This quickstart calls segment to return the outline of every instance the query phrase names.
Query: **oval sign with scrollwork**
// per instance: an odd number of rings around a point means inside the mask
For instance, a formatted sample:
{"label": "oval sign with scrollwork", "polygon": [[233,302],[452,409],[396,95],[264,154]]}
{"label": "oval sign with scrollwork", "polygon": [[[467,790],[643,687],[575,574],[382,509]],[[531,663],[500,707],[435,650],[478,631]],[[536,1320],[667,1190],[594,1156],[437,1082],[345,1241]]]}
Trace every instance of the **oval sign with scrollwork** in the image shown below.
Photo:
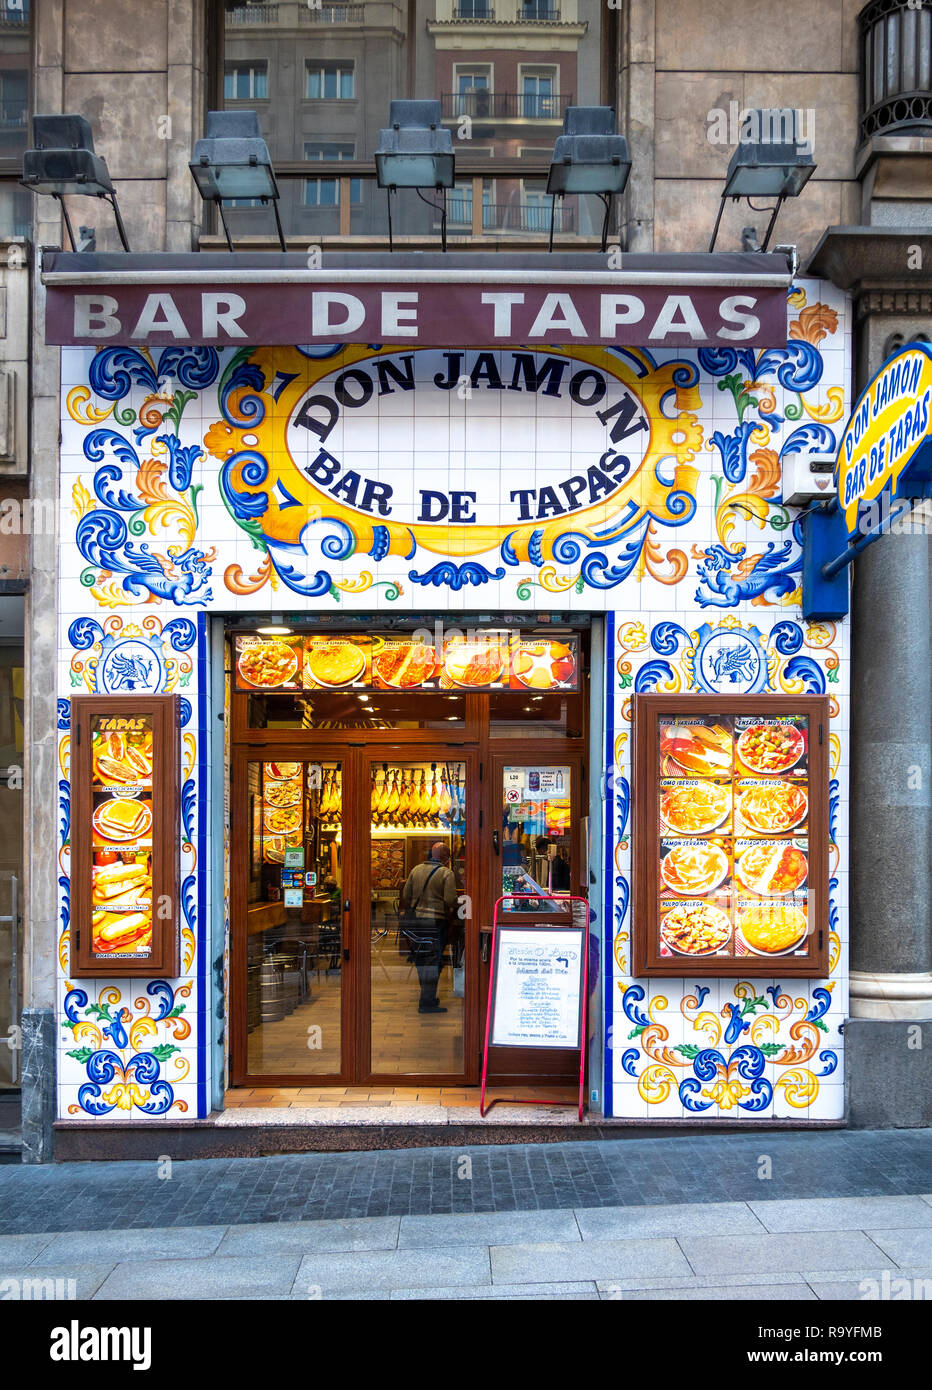
{"label": "oval sign with scrollwork", "polygon": [[224,386],[227,419],[211,426],[203,442],[223,463],[220,488],[234,518],[264,544],[280,577],[296,592],[313,593],[328,565],[355,554],[414,563],[419,550],[451,560],[442,573],[462,575],[464,557],[476,572],[466,582],[480,582],[498,566],[571,562],[589,548],[611,546],[649,517],[673,526],[689,519],[695,509],[693,457],[701,442],[695,367],[678,359],[657,366],[648,353],[603,349],[413,349],[354,347],[332,349],[268,348],[251,350]]}

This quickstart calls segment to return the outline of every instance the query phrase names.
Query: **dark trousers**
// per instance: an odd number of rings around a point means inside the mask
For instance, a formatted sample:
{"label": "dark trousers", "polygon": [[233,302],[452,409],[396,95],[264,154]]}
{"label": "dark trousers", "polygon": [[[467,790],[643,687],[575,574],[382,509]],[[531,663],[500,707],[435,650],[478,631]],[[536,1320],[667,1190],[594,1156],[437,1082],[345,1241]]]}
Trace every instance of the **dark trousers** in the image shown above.
{"label": "dark trousers", "polygon": [[414,953],[415,961],[420,987],[419,1007],[428,1007],[437,1003],[437,993],[441,958],[448,939],[448,922],[428,918],[418,918]]}

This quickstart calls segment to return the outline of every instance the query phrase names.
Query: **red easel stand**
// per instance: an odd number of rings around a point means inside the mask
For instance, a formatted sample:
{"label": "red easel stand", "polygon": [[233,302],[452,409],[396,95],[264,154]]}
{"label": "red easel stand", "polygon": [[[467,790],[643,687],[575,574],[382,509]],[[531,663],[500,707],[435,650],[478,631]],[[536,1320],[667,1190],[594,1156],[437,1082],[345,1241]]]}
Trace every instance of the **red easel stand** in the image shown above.
{"label": "red easel stand", "polygon": [[[520,900],[541,901],[539,894],[510,894],[497,900],[494,907],[491,960],[480,1098],[480,1116],[484,1118],[493,1105],[500,1102],[515,1104],[541,1104],[538,1100],[498,1097],[486,1104],[485,1100],[492,1013],[495,985],[497,927],[501,905],[506,901],[511,902]],[[588,1007],[588,976],[590,911],[588,900],[579,896],[569,896],[564,898],[547,900],[570,904],[581,903],[585,910],[585,930],[583,934],[583,971],[580,1031],[581,1035],[578,1110],[579,1122],[583,1119]],[[552,926],[565,924],[525,921],[515,925]],[[548,1103],[556,1105],[573,1105],[573,1101],[556,1101]]]}

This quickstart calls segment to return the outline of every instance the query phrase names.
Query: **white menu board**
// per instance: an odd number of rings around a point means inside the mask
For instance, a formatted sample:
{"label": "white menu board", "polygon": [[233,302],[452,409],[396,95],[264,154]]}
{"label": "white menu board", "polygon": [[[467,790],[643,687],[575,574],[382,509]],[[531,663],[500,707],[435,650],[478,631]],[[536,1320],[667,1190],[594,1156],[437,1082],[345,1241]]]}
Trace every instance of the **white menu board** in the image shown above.
{"label": "white menu board", "polygon": [[498,927],[495,954],[494,995],[491,1042],[492,1046],[574,1048],[580,1047],[585,930],[577,927],[509,926]]}

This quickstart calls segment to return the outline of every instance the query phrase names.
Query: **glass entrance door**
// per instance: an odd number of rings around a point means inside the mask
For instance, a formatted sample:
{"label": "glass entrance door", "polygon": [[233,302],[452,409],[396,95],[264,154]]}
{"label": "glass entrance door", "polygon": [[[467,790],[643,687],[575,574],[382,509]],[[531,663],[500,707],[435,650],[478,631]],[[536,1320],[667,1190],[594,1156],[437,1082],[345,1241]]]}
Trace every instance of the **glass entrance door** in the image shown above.
{"label": "glass entrance door", "polygon": [[234,1084],[391,1083],[407,1076],[439,1082],[475,1080],[477,944],[470,930],[476,807],[469,779],[476,774],[473,755],[413,746],[374,758],[352,748],[339,749],[339,756],[312,757],[296,743],[240,753],[234,762],[232,864],[233,884]]}
{"label": "glass entrance door", "polygon": [[278,754],[248,759],[242,768],[238,809],[246,824],[233,828],[245,833],[245,854],[238,862],[234,844],[234,869],[240,882],[239,909],[243,917],[235,946],[234,974],[245,994],[244,1038],[240,1039],[239,1057],[247,1077],[340,1079],[344,1073],[344,970],[348,951],[345,865],[344,761],[339,759],[294,759]]}
{"label": "glass entrance door", "polygon": [[460,758],[410,757],[370,762],[369,910],[370,1059],[372,1075],[434,1075],[463,1078],[466,1068],[465,1031],[468,955],[467,790],[466,763]]}

